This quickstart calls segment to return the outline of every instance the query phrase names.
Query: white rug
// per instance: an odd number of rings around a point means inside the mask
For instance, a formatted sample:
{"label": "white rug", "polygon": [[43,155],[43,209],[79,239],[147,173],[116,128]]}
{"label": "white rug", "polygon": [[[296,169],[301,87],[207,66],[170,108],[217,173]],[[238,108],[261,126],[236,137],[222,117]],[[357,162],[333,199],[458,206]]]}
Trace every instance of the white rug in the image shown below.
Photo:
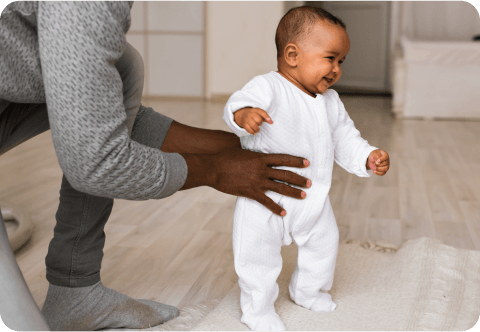
{"label": "white rug", "polygon": [[[357,241],[340,244],[334,282],[330,295],[337,306],[335,311],[327,314],[315,313],[297,305],[289,299],[288,284],[296,262],[297,248],[293,245],[281,248],[284,265],[278,281],[280,293],[275,305],[277,312],[289,331],[467,331],[476,325],[480,315],[480,251],[460,250],[443,244],[438,240],[425,237],[408,241],[396,252],[393,245],[382,243],[361,243]],[[240,322],[240,289],[237,284],[208,316],[190,331],[249,331],[248,327]]]}
{"label": "white rug", "polygon": [[[368,330],[372,331],[401,330],[466,330],[475,325],[479,318],[480,310],[480,251],[462,250],[447,246],[436,240],[428,238],[419,238],[405,243],[398,251],[390,244],[352,241],[340,244],[333,288],[330,293],[338,306],[334,312],[326,314],[312,312],[293,303],[288,297],[288,283],[296,261],[296,246],[283,247],[282,252],[284,266],[278,281],[280,288],[280,293],[275,305],[277,312],[289,330]],[[239,302],[240,289],[237,284],[217,306],[208,315],[193,326],[191,330],[214,330],[218,331],[241,330],[249,330],[240,320],[241,314]],[[179,324],[188,312],[188,308],[183,308],[180,317],[158,327],[171,330],[181,330],[189,328],[193,325],[192,320],[187,324]]]}

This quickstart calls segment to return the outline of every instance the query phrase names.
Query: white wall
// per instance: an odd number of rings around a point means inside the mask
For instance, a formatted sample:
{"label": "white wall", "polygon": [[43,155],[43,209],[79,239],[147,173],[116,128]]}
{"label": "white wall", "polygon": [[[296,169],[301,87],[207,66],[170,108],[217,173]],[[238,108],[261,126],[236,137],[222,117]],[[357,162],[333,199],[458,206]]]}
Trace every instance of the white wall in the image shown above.
{"label": "white wall", "polygon": [[277,1],[258,2],[250,1],[240,2],[212,1],[207,3],[206,18],[207,75],[206,80],[206,94],[207,98],[218,95],[229,95],[241,88],[254,76],[264,74],[277,69],[276,62],[275,33],[279,21],[285,12],[285,3]]}
{"label": "white wall", "polygon": [[144,95],[158,97],[193,97],[200,98],[204,97],[204,3],[200,1],[135,1],[131,13],[132,23],[126,39],[142,54],[145,66],[145,76]]}

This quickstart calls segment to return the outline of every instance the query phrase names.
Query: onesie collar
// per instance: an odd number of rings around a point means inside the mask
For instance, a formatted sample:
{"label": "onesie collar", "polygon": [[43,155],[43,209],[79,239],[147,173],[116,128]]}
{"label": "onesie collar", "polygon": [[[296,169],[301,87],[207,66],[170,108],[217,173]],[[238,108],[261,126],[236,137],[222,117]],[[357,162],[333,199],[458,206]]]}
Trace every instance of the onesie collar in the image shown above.
{"label": "onesie collar", "polygon": [[[280,77],[281,80],[285,82],[290,86],[294,88],[292,89],[297,92],[297,94],[304,96],[305,98],[306,99],[314,101],[319,100],[321,100],[325,97],[321,94],[316,93],[316,97],[313,97],[303,91],[298,87],[287,79],[282,75],[276,71],[271,71],[272,74],[273,72],[276,76]],[[326,93],[328,91],[327,89]]]}

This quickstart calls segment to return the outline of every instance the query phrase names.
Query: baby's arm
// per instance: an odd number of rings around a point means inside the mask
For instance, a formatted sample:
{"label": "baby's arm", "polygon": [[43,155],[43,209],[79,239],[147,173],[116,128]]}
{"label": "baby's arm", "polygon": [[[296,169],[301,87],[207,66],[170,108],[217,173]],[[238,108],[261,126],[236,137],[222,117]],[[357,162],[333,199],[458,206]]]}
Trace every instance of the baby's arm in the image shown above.
{"label": "baby's arm", "polygon": [[261,76],[257,76],[247,83],[244,88],[234,93],[229,99],[224,109],[224,114],[223,118],[228,127],[239,137],[255,134],[259,131],[259,126],[265,121],[269,123],[273,123],[268,114],[265,110],[268,110],[273,99],[273,91],[268,81]]}
{"label": "baby's arm", "polygon": [[239,110],[234,113],[234,120],[236,124],[240,127],[245,129],[250,134],[254,135],[260,131],[259,126],[264,122],[271,124],[273,124],[273,122],[266,111],[262,109],[258,108],[247,107]]}
{"label": "baby's arm", "polygon": [[367,172],[367,160],[372,151],[377,150],[377,148],[369,145],[367,141],[362,138],[359,131],[355,127],[353,122],[350,118],[336,92],[332,90],[335,94],[334,98],[336,99],[338,115],[337,122],[333,131],[334,150],[335,162],[349,172],[361,177],[367,177],[371,176]]}

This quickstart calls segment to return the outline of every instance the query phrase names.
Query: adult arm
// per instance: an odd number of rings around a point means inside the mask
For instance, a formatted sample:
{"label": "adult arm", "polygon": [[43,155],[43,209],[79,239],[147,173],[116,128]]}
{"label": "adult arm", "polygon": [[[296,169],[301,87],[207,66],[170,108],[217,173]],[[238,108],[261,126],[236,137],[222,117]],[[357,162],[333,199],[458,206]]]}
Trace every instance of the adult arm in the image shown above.
{"label": "adult arm", "polygon": [[[128,5],[117,2],[85,2],[79,3],[39,2],[38,29],[41,61],[52,136],[59,163],[69,181],[77,190],[99,196],[136,200],[166,197],[178,190],[207,185],[223,192],[255,199],[278,213],[281,208],[273,205],[264,194],[267,189],[299,197],[297,190],[269,179],[276,179],[305,187],[306,178],[299,181],[293,175],[281,170],[274,170],[270,166],[284,165],[289,166],[302,166],[302,159],[285,156],[264,155],[238,149],[219,152],[212,155],[190,153],[197,143],[206,147],[205,139],[212,141],[209,134],[198,141],[198,129],[194,135],[189,128],[184,136],[189,138],[169,149],[170,143],[165,143],[165,151],[176,151],[169,153],[141,143],[139,131],[130,139],[124,123],[126,116],[123,104],[122,83],[114,64],[122,54],[126,44],[125,35],[129,22]],[[157,117],[150,110],[148,116]]]}
{"label": "adult arm", "polygon": [[200,186],[209,186],[231,195],[248,197],[256,200],[274,212],[280,215],[283,209],[272,201],[265,195],[265,191],[270,190],[285,195],[301,199],[301,190],[273,181],[275,179],[306,188],[306,179],[292,172],[281,170],[275,170],[270,166],[283,166],[306,167],[301,158],[285,155],[269,155],[242,150],[239,138],[234,134],[219,130],[211,130],[192,127],[177,122],[141,105],[132,132],[132,139],[142,144],[160,149],[165,152],[172,153],[178,153],[183,156],[188,166],[188,175],[180,191]]}
{"label": "adult arm", "polygon": [[183,156],[188,166],[188,176],[181,190],[183,190],[206,185],[228,194],[245,197],[256,200],[280,216],[283,209],[264,194],[268,190],[277,192],[284,195],[300,199],[303,191],[272,180],[274,179],[286,182],[301,187],[307,187],[307,179],[289,171],[274,169],[270,166],[280,166],[305,167],[304,159],[287,155],[275,154],[264,154],[241,149],[239,138],[234,134],[218,130],[210,130],[191,127],[173,121],[161,149],[166,152],[178,152]]}
{"label": "adult arm", "polygon": [[301,199],[301,190],[273,181],[275,179],[306,188],[306,179],[292,172],[274,169],[269,166],[284,166],[305,167],[301,158],[284,155],[268,155],[249,151],[241,149],[239,138],[234,134],[218,130],[210,130],[192,127],[177,122],[148,108],[141,106],[132,131],[132,139],[142,144],[160,149],[166,152],[176,152],[182,155],[188,166],[188,175],[180,191],[200,186],[209,186],[231,195],[248,197],[256,200],[274,212],[280,215],[283,209],[268,198],[264,192],[268,190],[275,191],[281,194]]}
{"label": "adult arm", "polygon": [[187,175],[187,166],[183,157],[177,153],[165,153],[155,148],[146,146],[130,138],[125,124],[126,114],[123,103],[122,80],[114,64],[121,56],[126,45],[125,33],[130,23],[130,14],[128,4],[123,2],[38,2],[38,27],[39,49],[52,136],[55,149],[59,163],[66,177],[75,189],[98,196],[136,200],[167,197],[182,187]]}

